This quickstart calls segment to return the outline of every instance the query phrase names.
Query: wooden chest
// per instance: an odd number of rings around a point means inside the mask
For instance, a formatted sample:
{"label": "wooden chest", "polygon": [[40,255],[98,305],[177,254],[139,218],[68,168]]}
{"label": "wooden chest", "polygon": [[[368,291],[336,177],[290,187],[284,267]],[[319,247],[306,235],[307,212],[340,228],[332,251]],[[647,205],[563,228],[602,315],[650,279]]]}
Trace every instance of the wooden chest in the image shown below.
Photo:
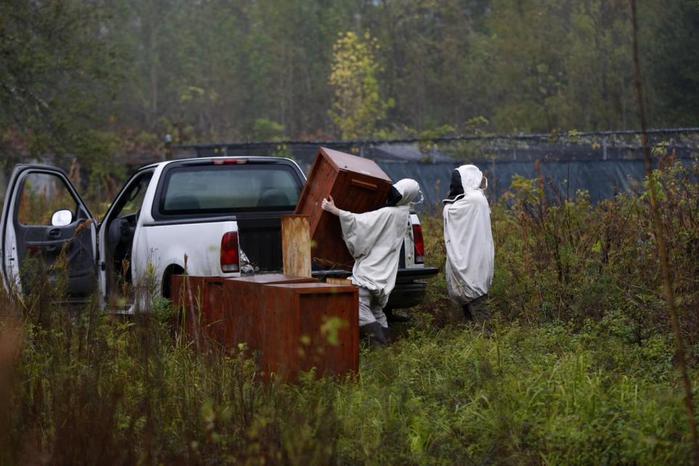
{"label": "wooden chest", "polygon": [[351,269],[354,261],[346,247],[342,237],[339,218],[321,209],[321,201],[331,194],[338,208],[355,213],[364,213],[384,206],[391,190],[392,181],[374,161],[326,148],[321,148],[313,166],[297,206],[296,213],[309,216],[310,230],[313,243],[312,256],[314,263],[323,267]]}
{"label": "wooden chest", "polygon": [[358,290],[355,286],[325,284],[312,279],[273,274],[239,278],[189,277],[179,276],[173,277],[174,303],[190,310],[189,289],[195,308],[199,308],[199,327],[210,342],[228,351],[238,351],[239,345],[243,343],[256,358],[261,371],[266,378],[274,374],[283,380],[292,381],[301,373],[315,367],[318,375],[343,375],[357,372],[359,363]]}
{"label": "wooden chest", "polygon": [[172,300],[175,307],[184,310],[184,314],[179,317],[183,319],[187,331],[191,334],[195,331],[193,323],[196,319],[197,327],[202,329],[203,335],[209,338],[213,344],[221,344],[223,328],[220,318],[220,313],[216,306],[220,299],[220,294],[223,288],[223,278],[217,277],[200,277],[181,275],[173,275],[171,279]]}
{"label": "wooden chest", "polygon": [[[189,314],[193,312],[197,319],[197,325],[210,344],[229,351],[237,351],[239,343],[245,343],[252,347],[259,339],[258,327],[254,322],[254,308],[262,284],[317,282],[314,278],[291,277],[280,274],[263,274],[248,277],[234,278],[210,277],[199,277],[179,275],[172,277],[173,303],[187,310]],[[186,316],[185,323],[189,332],[193,330],[192,320]]]}
{"label": "wooden chest", "polygon": [[359,370],[359,360],[358,289],[353,286],[340,286],[321,283],[301,283],[270,285],[266,286],[263,300],[262,345],[260,355],[260,366],[266,377],[275,374],[284,380],[295,380],[301,372],[308,371],[315,367],[318,376],[355,374]]}

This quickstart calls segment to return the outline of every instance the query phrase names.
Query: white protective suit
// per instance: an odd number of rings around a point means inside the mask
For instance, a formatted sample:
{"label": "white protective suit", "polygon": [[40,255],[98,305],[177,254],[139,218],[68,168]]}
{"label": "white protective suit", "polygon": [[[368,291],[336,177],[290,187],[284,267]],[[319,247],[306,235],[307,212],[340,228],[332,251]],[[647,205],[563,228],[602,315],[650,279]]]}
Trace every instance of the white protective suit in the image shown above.
{"label": "white protective suit", "polygon": [[355,261],[351,282],[360,287],[360,294],[367,298],[367,293],[371,294],[372,301],[371,310],[373,314],[360,311],[360,325],[365,325],[378,320],[384,328],[387,324],[381,309],[385,306],[395,285],[401,246],[410,226],[410,205],[422,201],[422,195],[418,183],[411,179],[403,179],[393,185],[402,197],[395,207],[385,207],[366,213],[357,214],[341,210],[339,216],[344,240]]}
{"label": "white protective suit", "polygon": [[490,210],[487,199],[480,187],[483,177],[482,173],[475,165],[464,165],[458,168],[464,192],[453,199],[447,199],[443,201],[444,236],[446,248],[446,264],[445,271],[448,291],[451,299],[462,305],[487,294],[492,282],[494,267],[494,246],[491,229]]}

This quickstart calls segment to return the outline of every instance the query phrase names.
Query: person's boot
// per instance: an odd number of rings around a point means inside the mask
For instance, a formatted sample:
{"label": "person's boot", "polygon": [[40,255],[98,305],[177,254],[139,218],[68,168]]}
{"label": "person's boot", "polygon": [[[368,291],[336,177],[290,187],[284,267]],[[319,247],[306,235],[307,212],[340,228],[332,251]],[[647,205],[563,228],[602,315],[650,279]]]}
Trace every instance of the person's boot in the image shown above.
{"label": "person's boot", "polygon": [[376,346],[378,347],[387,345],[387,341],[385,336],[383,330],[382,326],[377,322],[373,322],[373,323],[360,326],[360,338],[368,342],[370,346]]}
{"label": "person's boot", "polygon": [[386,316],[388,321],[391,322],[403,323],[408,322],[411,320],[409,316],[399,315],[401,314],[395,314],[392,309],[385,309],[384,312]]}
{"label": "person's boot", "polygon": [[467,303],[462,306],[464,317],[466,322],[468,323],[473,322],[474,319],[470,308],[470,303]]}
{"label": "person's boot", "polygon": [[390,327],[382,327],[383,334],[385,338],[387,344],[391,344],[393,341],[393,335]]}

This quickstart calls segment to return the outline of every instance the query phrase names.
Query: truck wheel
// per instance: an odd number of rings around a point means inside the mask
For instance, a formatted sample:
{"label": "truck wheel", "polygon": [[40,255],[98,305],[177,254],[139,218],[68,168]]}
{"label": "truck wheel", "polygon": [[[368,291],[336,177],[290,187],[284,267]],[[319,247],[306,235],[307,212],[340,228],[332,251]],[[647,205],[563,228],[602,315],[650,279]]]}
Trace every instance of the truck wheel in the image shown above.
{"label": "truck wheel", "polygon": [[395,314],[391,308],[387,308],[383,310],[389,322],[398,323],[402,323],[411,321],[410,317],[402,315],[396,314]]}
{"label": "truck wheel", "polygon": [[171,277],[174,275],[184,274],[184,270],[181,266],[174,264],[167,267],[163,275],[163,279],[161,285],[162,295],[164,298],[171,299]]}

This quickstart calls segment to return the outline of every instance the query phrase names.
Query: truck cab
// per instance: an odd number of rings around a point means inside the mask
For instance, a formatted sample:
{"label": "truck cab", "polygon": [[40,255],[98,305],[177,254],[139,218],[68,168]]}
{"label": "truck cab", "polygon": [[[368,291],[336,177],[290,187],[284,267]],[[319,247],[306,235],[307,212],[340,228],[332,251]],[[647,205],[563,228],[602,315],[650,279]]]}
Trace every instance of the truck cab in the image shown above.
{"label": "truck cab", "polygon": [[[240,276],[242,262],[257,273],[282,271],[281,216],[293,213],[306,180],[302,170],[293,160],[277,157],[211,157],[174,160],[143,166],[129,178],[100,221],[95,218],[65,173],[60,169],[44,165],[17,165],[10,179],[2,212],[0,252],[1,277],[5,287],[20,296],[30,293],[38,286],[62,286],[65,297],[72,302],[84,302],[97,292],[104,307],[113,311],[133,312],[146,305],[149,296],[160,295],[170,297],[170,276],[185,272],[196,276],[229,277]],[[426,284],[419,279],[437,274],[437,269],[424,267],[424,245],[418,216],[413,214],[403,243],[397,282],[388,306],[394,308],[414,306],[423,299]],[[316,277],[346,275],[347,271],[313,270]]]}

